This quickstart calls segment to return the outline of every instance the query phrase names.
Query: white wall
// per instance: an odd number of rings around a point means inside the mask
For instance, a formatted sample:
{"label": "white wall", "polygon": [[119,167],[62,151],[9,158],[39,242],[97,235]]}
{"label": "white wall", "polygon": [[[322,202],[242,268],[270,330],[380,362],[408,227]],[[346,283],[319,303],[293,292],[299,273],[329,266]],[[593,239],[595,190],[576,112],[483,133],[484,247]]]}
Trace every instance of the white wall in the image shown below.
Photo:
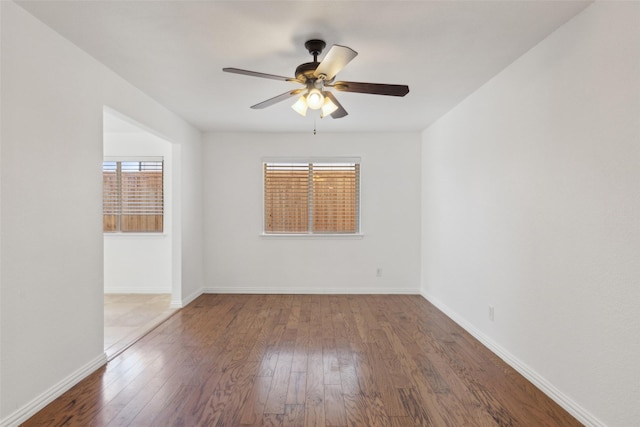
{"label": "white wall", "polygon": [[[204,286],[204,268],[203,187],[203,148],[200,133],[184,139],[180,145],[174,144],[172,156],[174,166],[173,171],[174,205],[172,213],[173,219],[173,245],[172,264],[173,283],[181,283],[177,289],[174,284],[172,299],[172,307],[179,308],[184,306],[202,294]],[[176,187],[180,189],[180,204],[175,202],[176,197],[175,192]],[[178,175],[176,171],[176,165],[182,165]]]}
{"label": "white wall", "polygon": [[[416,293],[419,289],[420,263],[420,133],[384,134],[319,134],[315,136],[310,132],[306,134],[206,134],[204,147],[205,175],[204,193],[205,203],[205,228],[206,290],[212,292],[378,293]],[[364,237],[360,239],[338,238],[262,238],[262,158],[278,156],[293,157],[316,156],[361,157],[361,227]],[[376,277],[376,268],[382,268],[382,277]]]}
{"label": "white wall", "polygon": [[[589,425],[636,426],[640,417],[640,220],[640,3],[603,2],[594,4],[539,44],[423,133],[423,220],[422,293],[516,366]],[[495,307],[495,321],[489,321],[488,306]]]}
{"label": "white wall", "polygon": [[[155,130],[172,143],[174,168],[180,175],[179,182],[201,182],[200,135],[198,131],[54,32],[12,2],[0,2],[1,20],[1,125],[0,252],[0,425],[15,425],[105,361],[103,350],[103,241],[101,219],[101,174],[104,104]],[[179,245],[180,254],[190,252],[188,267],[178,256],[172,270],[184,284],[177,291],[178,303],[202,288],[202,255],[197,231],[201,229],[201,202],[195,196],[202,187],[195,184],[186,194],[174,199],[174,245]],[[189,226],[175,225],[180,220],[189,220]],[[189,179],[182,179],[182,174],[189,174]]]}
{"label": "white wall", "polygon": [[106,293],[172,293],[172,201],[173,173],[172,148],[170,143],[149,133],[141,132],[109,132],[104,134],[104,156],[123,158],[162,157],[164,161],[164,228],[162,233],[104,233],[104,289]]}

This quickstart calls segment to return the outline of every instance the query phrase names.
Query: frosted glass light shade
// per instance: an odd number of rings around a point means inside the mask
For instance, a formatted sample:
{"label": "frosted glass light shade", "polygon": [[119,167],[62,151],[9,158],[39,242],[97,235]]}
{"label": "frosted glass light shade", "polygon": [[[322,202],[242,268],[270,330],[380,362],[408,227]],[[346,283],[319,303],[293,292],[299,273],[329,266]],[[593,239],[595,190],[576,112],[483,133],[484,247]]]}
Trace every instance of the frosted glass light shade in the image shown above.
{"label": "frosted glass light shade", "polygon": [[303,94],[292,106],[292,109],[298,113],[303,116],[306,116],[307,111],[308,107],[306,98]]}
{"label": "frosted glass light shade", "polygon": [[309,108],[314,109],[320,109],[323,105],[324,101],[324,97],[321,92],[317,89],[314,88],[309,91],[306,101]]}
{"label": "frosted glass light shade", "polygon": [[321,112],[321,118],[322,118],[333,113],[334,112],[338,109],[337,105],[334,104],[329,97],[325,97]]}

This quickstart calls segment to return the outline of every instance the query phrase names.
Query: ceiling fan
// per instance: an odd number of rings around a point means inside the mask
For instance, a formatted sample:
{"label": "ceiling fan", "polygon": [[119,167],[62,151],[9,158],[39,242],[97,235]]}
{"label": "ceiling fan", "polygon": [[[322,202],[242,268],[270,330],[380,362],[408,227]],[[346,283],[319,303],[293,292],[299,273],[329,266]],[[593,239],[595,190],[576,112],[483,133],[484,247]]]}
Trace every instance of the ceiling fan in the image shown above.
{"label": "ceiling fan", "polygon": [[330,115],[334,119],[345,117],[348,113],[335,97],[331,90],[393,96],[405,96],[409,91],[409,87],[404,85],[352,82],[346,81],[334,81],[337,74],[353,59],[357,56],[357,52],[345,46],[333,45],[329,50],[322,61],[318,62],[318,56],[327,45],[323,40],[314,39],[306,41],[305,46],[313,57],[313,62],[303,63],[296,68],[294,78],[275,75],[235,68],[222,68],[225,72],[298,83],[305,87],[292,90],[251,106],[252,109],[263,109],[294,96],[300,95],[300,99],[291,107],[298,113],[305,116],[308,108],[320,110],[320,118]]}

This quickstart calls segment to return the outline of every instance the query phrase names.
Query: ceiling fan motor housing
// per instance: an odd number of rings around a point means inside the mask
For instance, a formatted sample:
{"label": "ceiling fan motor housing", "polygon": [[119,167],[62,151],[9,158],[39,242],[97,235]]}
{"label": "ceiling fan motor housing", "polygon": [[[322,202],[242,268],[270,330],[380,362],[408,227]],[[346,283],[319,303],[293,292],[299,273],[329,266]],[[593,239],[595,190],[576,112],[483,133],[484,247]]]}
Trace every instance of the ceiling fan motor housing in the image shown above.
{"label": "ceiling fan motor housing", "polygon": [[314,58],[313,62],[303,63],[297,67],[295,73],[296,79],[302,82],[306,82],[310,80],[315,78],[314,73],[317,68],[320,64],[317,59],[318,55],[320,55],[325,47],[326,47],[326,43],[322,40],[316,39],[311,39],[306,42],[305,46],[309,52]]}
{"label": "ceiling fan motor housing", "polygon": [[320,63],[318,62],[311,62],[307,63],[303,63],[297,67],[295,73],[296,79],[302,82],[306,82],[310,79],[315,78],[314,73]]}

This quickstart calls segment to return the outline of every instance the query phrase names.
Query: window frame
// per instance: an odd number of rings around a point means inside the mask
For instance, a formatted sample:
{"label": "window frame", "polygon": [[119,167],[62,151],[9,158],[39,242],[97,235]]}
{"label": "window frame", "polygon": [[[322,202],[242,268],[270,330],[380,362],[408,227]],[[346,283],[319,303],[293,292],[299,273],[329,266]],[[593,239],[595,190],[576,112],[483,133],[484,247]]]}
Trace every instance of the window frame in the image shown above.
{"label": "window frame", "polygon": [[[362,162],[360,157],[265,157],[261,159],[261,168],[262,184],[261,191],[262,195],[261,222],[261,231],[260,236],[264,238],[283,239],[343,239],[347,240],[363,238],[362,225]],[[357,228],[356,232],[323,232],[315,233],[312,231],[279,233],[266,231],[266,222],[265,175],[264,171],[265,165],[273,163],[326,164],[344,164],[353,163],[358,165],[357,212],[357,216],[356,220]]]}
{"label": "window frame", "polygon": [[[118,219],[118,229],[114,231],[105,231],[104,226],[104,177],[103,180],[103,235],[108,236],[145,236],[149,237],[166,235],[167,201],[166,186],[167,188],[167,176],[166,171],[167,163],[164,156],[105,156],[102,161],[102,173],[104,176],[104,163],[118,163],[157,162],[161,163],[162,183],[162,221],[161,230],[152,230],[146,231],[142,230],[124,231],[121,224],[122,218]],[[123,216],[120,206],[120,213],[115,215]],[[123,191],[120,187],[119,192]],[[119,198],[123,195],[120,193]]]}

